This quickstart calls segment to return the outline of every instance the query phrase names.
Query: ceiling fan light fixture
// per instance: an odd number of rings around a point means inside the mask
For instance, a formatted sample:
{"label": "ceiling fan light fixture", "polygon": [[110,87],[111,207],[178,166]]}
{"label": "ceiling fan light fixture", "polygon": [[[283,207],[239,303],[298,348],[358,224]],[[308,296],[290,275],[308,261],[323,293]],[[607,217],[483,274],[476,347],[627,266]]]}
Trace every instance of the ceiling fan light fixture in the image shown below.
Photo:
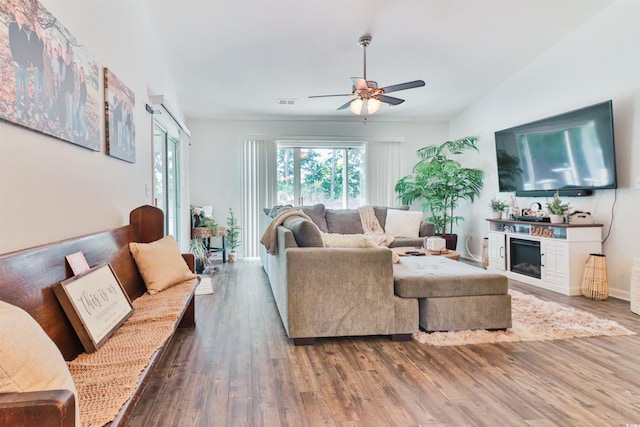
{"label": "ceiling fan light fixture", "polygon": [[369,115],[375,114],[379,109],[382,102],[374,98],[368,98],[365,102],[362,98],[358,98],[353,100],[350,104],[349,108],[352,113],[358,115],[368,114]]}
{"label": "ceiling fan light fixture", "polygon": [[361,114],[364,106],[363,100],[360,98],[356,98],[358,99],[355,99],[351,102],[349,107],[350,111],[354,114],[359,115]]}
{"label": "ceiling fan light fixture", "polygon": [[373,114],[377,112],[379,110],[381,103],[382,102],[377,99],[373,98],[369,98],[367,101],[367,106],[368,114]]}

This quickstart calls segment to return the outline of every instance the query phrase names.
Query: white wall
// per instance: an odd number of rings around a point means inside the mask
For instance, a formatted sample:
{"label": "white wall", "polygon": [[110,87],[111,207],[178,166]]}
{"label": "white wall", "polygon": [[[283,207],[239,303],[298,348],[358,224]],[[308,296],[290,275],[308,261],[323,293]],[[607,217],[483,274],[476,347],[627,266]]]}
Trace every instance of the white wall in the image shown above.
{"label": "white wall", "polygon": [[174,100],[173,85],[148,23],[146,12],[139,1],[117,1],[99,0],[89,1],[41,0],[44,6],[70,30],[72,34],[92,52],[100,63],[114,72],[135,94],[136,163],[132,164],[107,156],[103,141],[101,151],[95,152],[0,121],[0,253],[6,252],[127,224],[129,211],[142,204],[151,204],[152,196],[145,193],[145,185],[151,186],[151,116],[144,110],[149,94],[162,94]]}
{"label": "white wall", "polygon": [[426,145],[445,142],[448,134],[448,122],[380,122],[370,121],[365,125],[361,122],[289,121],[228,121],[194,120],[187,123],[192,132],[190,152],[191,164],[191,200],[192,204],[214,205],[214,218],[219,223],[224,225],[229,206],[233,208],[236,213],[240,212],[242,204],[241,150],[243,141],[252,138],[275,139],[285,139],[289,137],[337,137],[371,139],[387,139],[403,138],[402,161],[402,174],[408,174],[417,160],[416,150]]}
{"label": "white wall", "polygon": [[[634,257],[640,257],[640,229],[635,221],[640,210],[640,190],[634,189],[635,177],[640,176],[640,150],[638,141],[640,128],[640,58],[638,54],[640,2],[624,0],[615,3],[518,73],[454,119],[451,124],[451,138],[472,134],[481,136],[481,154],[480,167],[488,173],[481,199],[471,207],[467,205],[463,214],[467,219],[458,231],[463,241],[468,236],[472,237],[472,252],[479,254],[482,237],[487,235],[488,200],[498,192],[497,173],[495,160],[494,131],[611,99],[613,101],[616,147],[618,190],[597,191],[593,197],[567,198],[572,207],[595,214],[596,222],[604,224],[603,237],[611,230],[610,236],[603,246],[604,253],[607,257],[608,277],[611,295],[627,299],[629,292],[630,272]],[[527,207],[535,200],[545,203],[544,199],[518,199],[520,207]],[[500,194],[505,200],[509,194]]]}

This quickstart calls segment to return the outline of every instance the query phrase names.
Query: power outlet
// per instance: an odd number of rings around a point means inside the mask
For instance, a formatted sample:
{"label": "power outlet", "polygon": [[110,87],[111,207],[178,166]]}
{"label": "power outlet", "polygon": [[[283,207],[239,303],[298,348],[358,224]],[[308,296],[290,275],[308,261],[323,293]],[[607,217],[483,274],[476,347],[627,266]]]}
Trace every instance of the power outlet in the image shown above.
{"label": "power outlet", "polygon": [[640,176],[636,176],[635,179],[635,189],[640,190]]}

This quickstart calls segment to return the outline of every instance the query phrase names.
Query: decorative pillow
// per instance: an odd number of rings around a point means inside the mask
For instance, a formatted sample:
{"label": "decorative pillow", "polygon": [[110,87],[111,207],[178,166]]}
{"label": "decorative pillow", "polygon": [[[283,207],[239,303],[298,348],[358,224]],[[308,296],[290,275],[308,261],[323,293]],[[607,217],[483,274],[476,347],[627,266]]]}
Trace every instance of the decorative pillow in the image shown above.
{"label": "decorative pillow", "polygon": [[396,237],[419,238],[420,225],[424,214],[420,211],[405,211],[393,209],[388,209],[385,224],[385,233]]}
{"label": "decorative pillow", "polygon": [[170,235],[151,243],[141,243],[133,242],[129,243],[129,247],[138,268],[143,278],[149,294],[154,294],[177,284],[196,277],[196,276],[189,268],[182,256],[178,245],[174,237]]}
{"label": "decorative pillow", "polygon": [[65,360],[57,347],[36,321],[23,309],[4,302],[0,300],[0,393],[25,392],[51,390],[69,390],[74,393],[76,405],[75,415],[76,419],[76,425],[80,426],[77,391]]}
{"label": "decorative pillow", "polygon": [[298,246],[301,247],[323,247],[322,235],[317,225],[310,221],[300,216],[290,216],[283,221],[283,226],[291,230]]}
{"label": "decorative pillow", "polygon": [[327,223],[325,216],[325,204],[317,204],[312,206],[303,206],[298,208],[303,212],[315,223],[322,232],[328,232],[328,228]]}
{"label": "decorative pillow", "polygon": [[325,247],[356,248],[364,248],[377,247],[377,245],[369,238],[362,234],[345,234],[323,233],[322,237]]}
{"label": "decorative pillow", "polygon": [[396,209],[405,211],[409,210],[409,206],[405,205],[400,207],[395,208],[391,208],[384,206],[374,206],[374,212],[377,218],[379,223],[383,229],[385,229],[386,217],[388,208],[389,209]]}
{"label": "decorative pillow", "polygon": [[326,209],[326,217],[328,232],[334,234],[363,234],[364,232],[360,218],[359,210],[355,209]]}

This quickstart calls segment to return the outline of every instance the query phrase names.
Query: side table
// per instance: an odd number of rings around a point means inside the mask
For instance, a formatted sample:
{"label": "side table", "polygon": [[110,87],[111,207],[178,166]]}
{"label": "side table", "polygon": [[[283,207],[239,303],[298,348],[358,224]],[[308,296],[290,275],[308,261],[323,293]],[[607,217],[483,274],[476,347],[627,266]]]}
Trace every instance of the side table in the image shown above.
{"label": "side table", "polygon": [[[207,252],[222,252],[222,259],[223,263],[227,263],[226,236],[226,229],[223,227],[221,227],[216,231],[210,228],[202,227],[191,228],[191,238],[200,238],[206,241],[206,245]],[[211,237],[221,236],[221,247],[211,247]]]}

